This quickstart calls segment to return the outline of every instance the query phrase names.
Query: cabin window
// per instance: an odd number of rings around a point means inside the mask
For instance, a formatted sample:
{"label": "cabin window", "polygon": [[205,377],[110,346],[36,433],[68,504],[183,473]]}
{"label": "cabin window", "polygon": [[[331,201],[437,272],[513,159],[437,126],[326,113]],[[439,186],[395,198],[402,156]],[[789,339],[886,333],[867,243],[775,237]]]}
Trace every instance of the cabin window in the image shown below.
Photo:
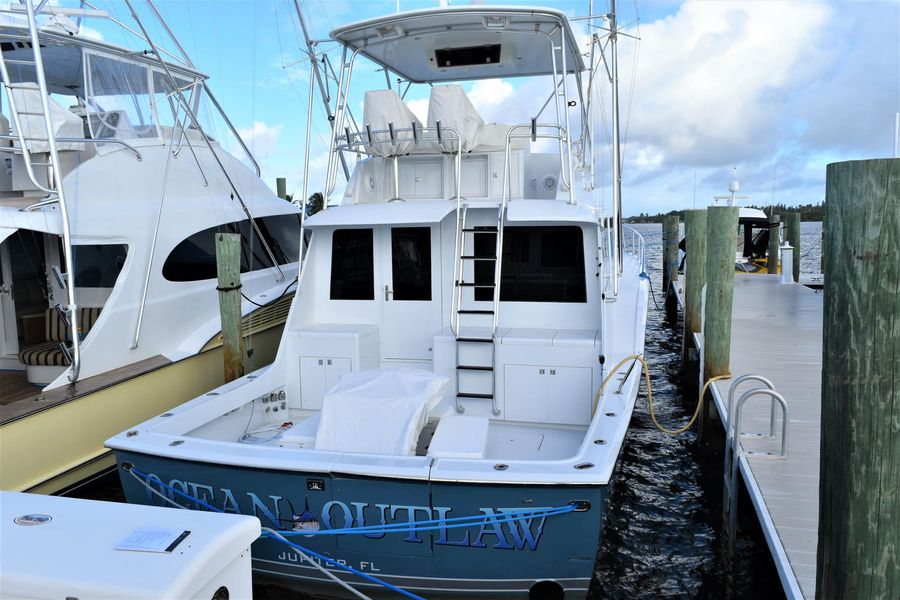
{"label": "cabin window", "polygon": [[80,244],[74,247],[75,286],[86,288],[113,288],[120,272],[124,266],[127,254],[127,246],[123,244],[84,245]]}
{"label": "cabin window", "polygon": [[374,270],[373,229],[341,229],[333,231],[332,244],[330,298],[334,300],[374,300]]}
{"label": "cabin window", "polygon": [[[217,278],[215,247],[215,233],[239,233],[242,239],[241,248],[241,273],[269,268],[273,266],[264,245],[248,220],[243,220],[212,227],[196,233],[179,243],[170,253],[163,266],[163,276],[170,281],[195,281]],[[258,228],[268,244],[278,264],[283,265],[296,261],[299,256],[299,241],[300,229],[299,214],[287,214],[264,217],[255,219]]]}
{"label": "cabin window", "polygon": [[555,227],[507,227],[504,232],[503,254],[501,268],[500,301],[537,302],[586,302],[586,285],[582,229],[577,226],[559,226]]}
{"label": "cabin window", "polygon": [[430,301],[432,297],[431,270],[431,229],[426,227],[391,228],[392,248],[392,270],[393,300],[411,300]]}

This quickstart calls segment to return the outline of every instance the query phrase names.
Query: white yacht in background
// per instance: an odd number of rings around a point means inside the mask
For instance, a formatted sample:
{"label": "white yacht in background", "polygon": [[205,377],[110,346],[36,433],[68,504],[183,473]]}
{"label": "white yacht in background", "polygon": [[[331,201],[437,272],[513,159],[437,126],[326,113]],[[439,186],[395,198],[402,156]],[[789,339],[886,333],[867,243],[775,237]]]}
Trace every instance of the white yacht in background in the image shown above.
{"label": "white yacht in background", "polygon": [[[330,35],[343,49],[332,106],[334,125],[323,210],[303,223],[308,242],[297,292],[274,363],[111,438],[107,443],[116,453],[128,501],[256,514],[269,527],[328,560],[378,578],[422,596],[562,598],[585,593],[591,580],[615,468],[634,406],[640,380],[649,287],[639,235],[622,235],[617,189],[613,206],[602,206],[596,189],[593,129],[601,46],[580,47],[564,12],[546,8],[470,6],[404,12],[341,27]],[[550,98],[532,103],[532,119],[510,124],[485,123],[457,81],[518,77],[543,78]],[[266,538],[253,545],[255,574],[309,591],[326,585],[329,594],[344,593],[297,551]],[[419,122],[396,89],[369,90],[352,97],[354,65],[363,59],[430,93],[427,123]],[[343,159],[353,169],[339,206],[328,207]],[[350,117],[351,98],[363,98],[363,120]],[[344,576],[352,585],[375,585],[354,575]]]}
{"label": "white yacht in background", "polygon": [[[225,150],[196,115],[211,113],[223,125],[222,134],[241,140],[208,90],[206,76],[196,70],[185,55],[162,60],[165,53],[148,37],[140,20],[128,27],[106,12],[83,7],[72,8],[24,0],[0,12],[0,67],[4,85],[0,128],[0,246],[0,485],[3,489],[55,491],[113,462],[102,441],[117,431],[221,383],[221,361],[209,359],[175,368],[164,368],[220,344],[214,233],[239,232],[243,239],[242,274],[246,333],[259,332],[284,322],[298,271],[300,210],[275,196],[252,169]],[[99,19],[134,34],[135,47],[119,47],[79,34],[82,19]],[[281,330],[251,340],[256,367],[271,361]]]}

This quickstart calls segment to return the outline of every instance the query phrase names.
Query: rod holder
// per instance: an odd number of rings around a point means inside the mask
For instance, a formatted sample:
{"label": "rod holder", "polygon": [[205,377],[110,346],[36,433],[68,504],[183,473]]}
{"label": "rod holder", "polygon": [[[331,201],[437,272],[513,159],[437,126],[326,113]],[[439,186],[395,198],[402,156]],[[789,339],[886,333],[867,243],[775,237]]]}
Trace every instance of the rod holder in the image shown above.
{"label": "rod holder", "polygon": [[532,117],[531,122],[531,140],[532,142],[536,142],[537,138],[537,119]]}
{"label": "rod holder", "polygon": [[443,143],[443,139],[441,122],[442,121],[438,120],[435,122],[436,132],[438,144],[442,144]]}
{"label": "rod holder", "polygon": [[412,135],[414,143],[414,144],[418,145],[419,141],[419,134],[417,126],[415,122],[411,122]]}
{"label": "rod holder", "polygon": [[345,136],[348,147],[349,148],[352,146],[350,129],[349,127],[345,127]]}
{"label": "rod holder", "polygon": [[396,136],[393,123],[389,121],[388,126],[389,134],[392,145],[396,143]]}
{"label": "rod holder", "polygon": [[365,126],[368,143],[370,146],[374,145],[371,128],[371,125],[368,123],[366,123]]}

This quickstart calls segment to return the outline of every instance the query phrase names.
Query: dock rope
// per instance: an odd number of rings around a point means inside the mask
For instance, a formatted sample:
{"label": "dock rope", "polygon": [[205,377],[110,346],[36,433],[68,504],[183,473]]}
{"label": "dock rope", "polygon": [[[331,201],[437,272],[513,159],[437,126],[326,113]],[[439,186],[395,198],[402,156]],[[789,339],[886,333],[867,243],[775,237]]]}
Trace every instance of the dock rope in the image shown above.
{"label": "dock rope", "polygon": [[[577,510],[578,505],[574,502],[562,506],[519,510],[497,515],[487,515],[483,514],[403,523],[384,524],[349,528],[339,528],[315,531],[311,530],[276,530],[262,526],[262,536],[278,541],[292,548],[299,556],[346,589],[361,598],[367,598],[313,559],[316,558],[329,565],[341,569],[414,600],[423,600],[421,597],[389,583],[348,566],[287,539],[289,536],[350,535],[421,532],[462,528],[483,525],[488,518],[493,522],[500,523],[518,521],[528,524],[524,519],[543,518],[567,514]],[[123,463],[122,468],[133,478],[149,491],[167,503],[179,508],[187,510],[191,509],[160,492],[150,484],[150,476],[128,463]],[[224,511],[155,478],[154,483],[178,496],[212,512],[224,513]]]}
{"label": "dock rope", "polygon": [[695,409],[689,421],[682,427],[675,429],[670,429],[664,426],[658,421],[655,413],[653,397],[648,365],[645,359],[639,354],[633,354],[622,359],[610,372],[601,384],[594,398],[592,406],[592,417],[596,413],[599,401],[607,384],[625,363],[629,361],[640,361],[647,388],[649,412],[653,423],[661,432],[674,436],[683,433],[692,427],[700,413],[708,386],[718,380],[729,379],[733,376],[730,373],[708,379],[704,385],[699,395]]}

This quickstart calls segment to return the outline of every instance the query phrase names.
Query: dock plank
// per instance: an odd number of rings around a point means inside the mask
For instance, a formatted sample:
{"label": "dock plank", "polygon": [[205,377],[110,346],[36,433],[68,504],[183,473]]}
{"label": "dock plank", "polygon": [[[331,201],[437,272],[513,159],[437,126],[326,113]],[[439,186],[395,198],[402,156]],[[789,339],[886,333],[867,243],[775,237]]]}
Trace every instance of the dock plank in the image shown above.
{"label": "dock plank", "polygon": [[[770,380],[789,405],[788,458],[780,459],[759,453],[778,452],[780,440],[761,437],[741,437],[742,448],[756,453],[744,455],[749,469],[742,470],[751,494],[758,513],[788,597],[794,597],[799,589],[803,598],[815,598],[816,558],[818,531],[823,295],[803,285],[780,283],[777,274],[735,277],[732,323],[731,370],[734,378],[746,374],[760,375]],[[742,419],[742,430],[750,432],[768,432],[770,409],[769,399],[760,395],[747,401]],[[715,382],[713,392],[724,423],[729,419],[725,405],[731,380]],[[751,388],[749,381],[736,395]],[[776,435],[780,437],[780,419]]]}

